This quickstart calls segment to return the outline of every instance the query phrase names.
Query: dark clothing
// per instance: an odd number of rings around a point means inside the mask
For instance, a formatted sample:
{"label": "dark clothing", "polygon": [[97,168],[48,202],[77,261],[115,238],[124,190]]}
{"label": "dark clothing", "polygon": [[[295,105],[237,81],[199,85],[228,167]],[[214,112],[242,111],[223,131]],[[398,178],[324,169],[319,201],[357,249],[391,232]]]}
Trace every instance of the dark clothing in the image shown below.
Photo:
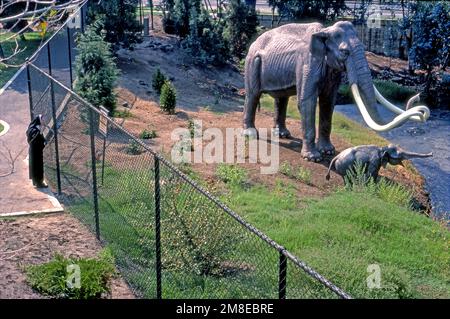
{"label": "dark clothing", "polygon": [[37,116],[30,124],[26,133],[27,135],[27,141],[29,145],[29,178],[33,180],[33,185],[42,185],[44,182],[44,173],[43,152],[46,142],[44,137],[40,130],[41,122],[40,116]]}

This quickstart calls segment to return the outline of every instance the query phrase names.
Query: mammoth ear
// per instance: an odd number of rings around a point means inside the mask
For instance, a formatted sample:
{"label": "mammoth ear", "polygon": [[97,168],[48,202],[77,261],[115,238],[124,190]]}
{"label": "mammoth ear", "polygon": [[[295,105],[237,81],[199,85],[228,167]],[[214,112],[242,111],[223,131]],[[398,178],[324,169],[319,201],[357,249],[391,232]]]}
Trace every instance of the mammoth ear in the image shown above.
{"label": "mammoth ear", "polygon": [[325,31],[322,31],[312,34],[310,49],[311,53],[319,55],[321,54],[325,54],[325,47],[326,49],[325,41],[329,38],[329,34]]}

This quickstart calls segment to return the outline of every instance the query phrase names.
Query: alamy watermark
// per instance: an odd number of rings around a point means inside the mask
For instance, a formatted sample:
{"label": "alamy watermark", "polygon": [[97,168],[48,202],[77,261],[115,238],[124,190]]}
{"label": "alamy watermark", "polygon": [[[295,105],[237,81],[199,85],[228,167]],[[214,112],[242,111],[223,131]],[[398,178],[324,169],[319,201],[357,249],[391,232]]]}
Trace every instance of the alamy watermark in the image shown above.
{"label": "alamy watermark", "polygon": [[81,288],[81,273],[80,266],[76,264],[68,264],[66,268],[67,276],[66,280],[66,284],[69,289],[77,289]]}
{"label": "alamy watermark", "polygon": [[368,271],[369,275],[366,279],[367,287],[370,289],[380,289],[381,287],[381,267],[377,264],[369,264],[367,268],[367,273]]}
{"label": "alamy watermark", "polygon": [[274,174],[278,172],[279,164],[279,139],[272,129],[260,128],[258,131],[259,138],[249,138],[243,135],[243,128],[226,128],[224,133],[222,129],[218,128],[208,128],[203,131],[203,122],[200,120],[194,120],[190,128],[178,128],[172,131],[171,138],[175,143],[171,151],[171,158],[173,162],[177,164],[184,163],[196,163],[217,164],[221,163],[234,164],[241,164],[245,163],[260,164],[260,174]]}
{"label": "alamy watermark", "polygon": [[380,6],[375,4],[372,4],[368,6],[367,11],[368,18],[367,19],[367,27],[370,28],[377,28],[377,29],[381,28],[381,23],[382,11]]}

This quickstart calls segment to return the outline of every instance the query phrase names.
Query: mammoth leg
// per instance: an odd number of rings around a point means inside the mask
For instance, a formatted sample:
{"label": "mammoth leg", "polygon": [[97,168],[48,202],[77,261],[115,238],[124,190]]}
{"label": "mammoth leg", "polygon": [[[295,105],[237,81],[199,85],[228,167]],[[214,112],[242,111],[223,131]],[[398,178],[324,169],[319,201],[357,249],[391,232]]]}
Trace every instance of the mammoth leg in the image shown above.
{"label": "mammoth leg", "polygon": [[256,94],[251,93],[246,96],[244,110],[244,135],[249,136],[255,137],[257,136],[257,132],[255,126],[255,121],[256,111],[259,101],[260,97],[260,93]]}
{"label": "mammoth leg", "polygon": [[318,162],[322,160],[322,157],[315,144],[316,131],[315,122],[318,93],[318,86],[320,70],[316,65],[313,72],[310,70],[310,66],[306,65],[303,68],[303,76],[297,84],[297,92],[298,106],[301,117],[302,147],[301,154],[304,159],[311,161]]}
{"label": "mammoth leg", "polygon": [[255,116],[261,93],[261,59],[260,55],[255,57],[247,57],[245,65],[245,87],[246,95],[244,107],[244,130],[243,135],[251,137],[257,137],[257,132],[255,126]]}
{"label": "mammoth leg", "polygon": [[334,81],[330,79],[329,84],[323,89],[319,95],[319,135],[317,145],[318,150],[322,154],[335,155],[335,148],[332,144],[330,138],[332,126],[332,118],[338,89],[340,81]]}
{"label": "mammoth leg", "polygon": [[275,134],[279,134],[277,135],[282,138],[287,138],[291,136],[290,132],[289,131],[286,127],[286,119],[287,107],[289,98],[287,97],[281,97],[279,98],[275,98]]}
{"label": "mammoth leg", "polygon": [[335,153],[335,149],[331,142],[330,138],[332,126],[332,117],[334,109],[334,103],[330,102],[328,98],[322,95],[319,98],[319,135],[317,145],[318,150],[322,154],[327,154],[332,155]]}

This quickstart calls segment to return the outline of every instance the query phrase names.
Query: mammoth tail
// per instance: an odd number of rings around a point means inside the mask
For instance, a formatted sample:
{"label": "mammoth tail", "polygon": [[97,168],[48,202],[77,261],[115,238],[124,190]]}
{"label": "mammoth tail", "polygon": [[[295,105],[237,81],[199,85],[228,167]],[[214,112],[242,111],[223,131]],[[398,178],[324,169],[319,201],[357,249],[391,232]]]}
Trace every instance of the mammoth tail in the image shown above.
{"label": "mammoth tail", "polygon": [[259,92],[261,85],[261,69],[262,63],[261,58],[258,54],[252,58],[248,57],[246,61],[245,68],[245,85],[246,95],[252,92]]}
{"label": "mammoth tail", "polygon": [[337,158],[337,156],[333,158],[330,164],[327,172],[326,179],[328,182],[330,179],[330,174],[331,170],[334,165],[334,163]]}

